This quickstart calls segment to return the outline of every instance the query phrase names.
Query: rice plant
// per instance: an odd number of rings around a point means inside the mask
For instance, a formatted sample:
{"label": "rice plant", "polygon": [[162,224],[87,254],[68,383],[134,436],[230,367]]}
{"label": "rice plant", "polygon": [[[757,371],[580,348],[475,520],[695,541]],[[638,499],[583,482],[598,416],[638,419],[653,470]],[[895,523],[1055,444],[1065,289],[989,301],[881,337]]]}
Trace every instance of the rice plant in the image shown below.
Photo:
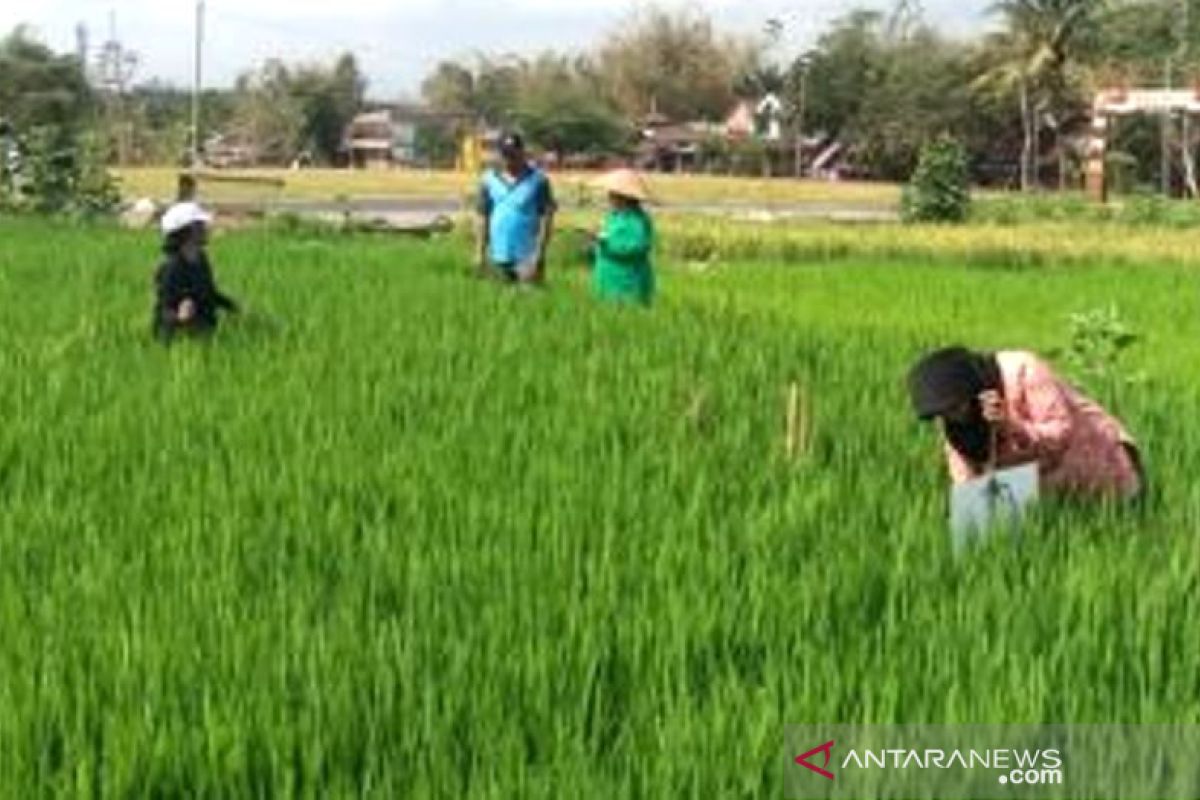
{"label": "rice plant", "polygon": [[[0,795],[14,797],[782,797],[784,726],[804,722],[1200,722],[1200,550],[1196,546],[1200,461],[1190,426],[1200,412],[1194,273],[1171,257],[1059,270],[994,270],[908,256],[939,247],[919,230],[862,237],[822,230],[843,254],[788,268],[765,251],[732,268],[698,272],[667,257],[661,303],[651,312],[593,304],[582,277],[562,266],[546,293],[512,292],[468,278],[463,245],[249,231],[218,236],[211,248],[221,282],[249,308],[208,343],[161,348],[148,335],[153,238],[111,230],[3,222],[0,235]],[[1121,413],[1145,447],[1158,494],[1144,511],[1045,507],[1017,547],[1001,542],[966,561],[952,557],[945,526],[945,476],[934,434],[911,419],[901,376],[922,349],[947,342],[1048,349],[1065,344],[1070,314],[1116,304],[1142,341],[1125,359],[1147,377],[1123,393]]]}

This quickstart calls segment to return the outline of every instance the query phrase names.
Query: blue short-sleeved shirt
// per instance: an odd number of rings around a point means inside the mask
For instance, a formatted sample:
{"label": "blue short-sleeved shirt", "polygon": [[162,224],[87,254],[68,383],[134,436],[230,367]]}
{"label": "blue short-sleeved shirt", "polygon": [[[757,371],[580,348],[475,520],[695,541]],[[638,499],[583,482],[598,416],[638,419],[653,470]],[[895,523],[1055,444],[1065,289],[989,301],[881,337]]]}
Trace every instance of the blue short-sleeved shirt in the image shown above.
{"label": "blue short-sleeved shirt", "polygon": [[549,178],[540,170],[531,166],[523,176],[515,181],[495,170],[491,170],[484,175],[480,189],[479,212],[489,218],[490,259],[497,265],[516,266],[528,262],[536,255],[539,230],[542,218],[556,209]]}

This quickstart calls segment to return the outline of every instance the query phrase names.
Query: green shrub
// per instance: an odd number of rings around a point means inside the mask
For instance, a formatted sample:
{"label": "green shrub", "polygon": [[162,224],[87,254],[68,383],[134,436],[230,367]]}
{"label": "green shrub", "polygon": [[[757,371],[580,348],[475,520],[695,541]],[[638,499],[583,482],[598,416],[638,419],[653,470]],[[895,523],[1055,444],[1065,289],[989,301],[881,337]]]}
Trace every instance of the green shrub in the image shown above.
{"label": "green shrub", "polygon": [[47,214],[69,214],[88,216],[111,214],[118,208],[121,198],[116,180],[105,166],[102,143],[92,134],[79,135],[59,127],[41,127],[33,130],[25,140],[20,175],[5,176],[4,184],[16,187],[7,197],[5,204],[10,210]]}
{"label": "green shrub", "polygon": [[75,162],[69,135],[61,129],[49,128],[37,128],[27,138],[27,155],[22,177],[23,207],[38,213],[55,213],[67,210],[70,201]]}
{"label": "green shrub", "polygon": [[967,218],[970,207],[970,196],[967,157],[961,144],[947,137],[926,145],[921,152],[920,160],[909,185],[905,189],[902,201],[902,216],[906,222],[962,222]]}
{"label": "green shrub", "polygon": [[72,192],[71,211],[88,217],[114,214],[122,202],[118,181],[106,167],[103,143],[95,133],[88,133],[77,140],[75,148],[77,155],[75,166],[76,170]]}
{"label": "green shrub", "polygon": [[14,210],[18,199],[18,177],[15,173],[14,168],[19,161],[14,134],[10,124],[0,117],[0,213]]}
{"label": "green shrub", "polygon": [[680,259],[688,261],[712,262],[723,255],[721,244],[713,234],[706,232],[692,232],[678,238],[674,249]]}
{"label": "green shrub", "polygon": [[1129,391],[1148,383],[1148,374],[1132,366],[1128,353],[1144,339],[1122,315],[1116,305],[1073,313],[1068,316],[1069,336],[1066,346],[1051,351],[1052,358],[1063,362],[1072,378],[1082,387],[1102,400],[1120,414],[1129,400]]}
{"label": "green shrub", "polygon": [[1158,194],[1134,195],[1126,201],[1122,210],[1121,218],[1128,223],[1140,225],[1162,225],[1167,221],[1170,201]]}

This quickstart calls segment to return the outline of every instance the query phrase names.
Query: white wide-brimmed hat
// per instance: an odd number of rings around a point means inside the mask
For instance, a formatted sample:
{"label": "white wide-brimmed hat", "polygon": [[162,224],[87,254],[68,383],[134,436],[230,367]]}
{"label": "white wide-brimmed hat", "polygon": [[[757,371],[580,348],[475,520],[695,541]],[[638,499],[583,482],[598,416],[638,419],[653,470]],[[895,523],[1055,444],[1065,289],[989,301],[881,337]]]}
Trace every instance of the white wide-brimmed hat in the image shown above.
{"label": "white wide-brimmed hat", "polygon": [[624,197],[644,202],[652,200],[649,189],[644,179],[637,171],[627,168],[621,168],[606,173],[593,182],[593,186],[604,191]]}
{"label": "white wide-brimmed hat", "polygon": [[161,228],[164,235],[169,236],[179,231],[198,223],[206,225],[211,224],[213,216],[198,204],[194,202],[181,202],[173,205],[165,212],[161,220]]}

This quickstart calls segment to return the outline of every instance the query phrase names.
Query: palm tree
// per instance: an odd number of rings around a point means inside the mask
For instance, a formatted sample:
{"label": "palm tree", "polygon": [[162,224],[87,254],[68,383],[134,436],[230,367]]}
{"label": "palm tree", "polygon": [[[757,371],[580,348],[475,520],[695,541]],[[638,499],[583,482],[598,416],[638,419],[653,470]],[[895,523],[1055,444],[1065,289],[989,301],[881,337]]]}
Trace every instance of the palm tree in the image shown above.
{"label": "palm tree", "polygon": [[1006,23],[1005,30],[989,38],[988,46],[999,58],[976,82],[976,89],[1001,93],[1009,97],[1016,96],[1020,104],[1023,134],[1021,169],[1022,191],[1031,188],[1038,151],[1039,116],[1050,110],[1059,121],[1063,120],[1070,74],[1080,42],[1092,27],[1107,4],[1106,0],[997,0],[991,8],[992,13],[1002,16]]}
{"label": "palm tree", "polygon": [[991,34],[985,42],[984,50],[989,62],[982,74],[974,81],[972,88],[977,92],[985,93],[1006,102],[1014,96],[1018,99],[1020,109],[1022,129],[1022,149],[1020,161],[1020,185],[1022,191],[1028,191],[1032,184],[1032,163],[1035,150],[1036,126],[1034,114],[1030,99],[1030,85],[1033,80],[1027,55],[1028,48],[1019,36],[1009,32]]}

